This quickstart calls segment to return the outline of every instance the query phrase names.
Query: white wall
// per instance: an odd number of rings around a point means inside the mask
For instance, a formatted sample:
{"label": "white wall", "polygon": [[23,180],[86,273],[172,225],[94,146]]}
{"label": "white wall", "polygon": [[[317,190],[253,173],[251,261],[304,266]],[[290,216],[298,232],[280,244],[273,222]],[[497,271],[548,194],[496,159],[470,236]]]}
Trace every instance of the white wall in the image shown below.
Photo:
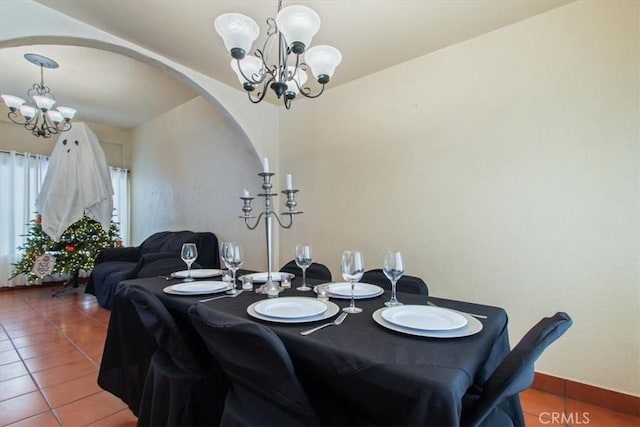
{"label": "white wall", "polygon": [[134,129],[132,148],[132,243],[138,244],[152,233],[165,230],[175,230],[210,231],[215,233],[220,241],[231,240],[241,243],[245,252],[245,268],[264,270],[266,263],[262,229],[250,232],[238,216],[242,214],[241,195],[245,187],[255,195],[258,191],[259,178],[256,174],[261,171],[261,164],[250,143],[202,98],[198,97]]}
{"label": "white wall", "polygon": [[367,268],[381,267],[383,252],[394,247],[405,254],[408,274],[424,277],[434,295],[504,306],[509,313],[511,338],[514,343],[541,317],[566,310],[576,322],[570,331],[544,354],[537,366],[538,371],[640,396],[639,154],[639,3],[635,1],[580,1],[333,89],[317,100],[298,103],[289,111],[281,113],[281,173],[292,172],[300,189],[299,206],[305,212],[293,230],[281,234],[281,258],[287,258],[299,240],[312,243],[317,261],[327,263],[338,278],[340,255],[344,249],[362,249]]}

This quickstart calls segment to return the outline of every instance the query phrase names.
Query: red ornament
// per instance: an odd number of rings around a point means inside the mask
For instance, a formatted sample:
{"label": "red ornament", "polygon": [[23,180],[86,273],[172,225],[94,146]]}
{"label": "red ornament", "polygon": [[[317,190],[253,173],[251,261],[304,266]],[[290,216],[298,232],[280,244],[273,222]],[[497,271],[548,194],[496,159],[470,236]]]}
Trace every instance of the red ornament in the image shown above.
{"label": "red ornament", "polygon": [[76,249],[74,245],[67,245],[66,247],[66,251],[68,252],[72,252]]}
{"label": "red ornament", "polygon": [[117,240],[116,243],[116,247],[122,247],[123,243],[122,240]]}

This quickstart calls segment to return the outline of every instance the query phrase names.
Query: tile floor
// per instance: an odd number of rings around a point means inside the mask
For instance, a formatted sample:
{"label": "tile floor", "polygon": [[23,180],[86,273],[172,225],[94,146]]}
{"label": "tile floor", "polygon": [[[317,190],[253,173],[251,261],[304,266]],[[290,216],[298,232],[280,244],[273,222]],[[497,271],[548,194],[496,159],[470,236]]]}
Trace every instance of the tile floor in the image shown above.
{"label": "tile floor", "polygon": [[[99,388],[96,382],[110,312],[98,305],[94,297],[82,293],[82,287],[52,298],[52,287],[0,291],[0,426],[106,426],[135,426],[136,418],[119,399]],[[599,427],[640,426],[640,418],[623,414],[559,396],[531,389],[521,394],[527,426],[595,426]]]}

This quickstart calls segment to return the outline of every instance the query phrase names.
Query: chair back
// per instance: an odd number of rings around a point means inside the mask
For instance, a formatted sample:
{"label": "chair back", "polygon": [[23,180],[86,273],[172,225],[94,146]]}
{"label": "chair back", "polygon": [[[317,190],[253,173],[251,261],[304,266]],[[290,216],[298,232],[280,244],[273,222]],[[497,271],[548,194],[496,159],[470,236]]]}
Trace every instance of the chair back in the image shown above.
{"label": "chair back", "polygon": [[156,253],[169,252],[176,253],[179,257],[183,243],[195,243],[198,249],[198,255],[197,262],[204,268],[220,268],[220,260],[218,240],[215,234],[210,232],[196,232],[185,230],[183,231],[167,231],[155,233],[147,238],[140,246],[139,252],[140,256],[151,253]]}
{"label": "chair back", "polygon": [[544,318],[531,328],[494,371],[482,387],[481,394],[475,403],[466,411],[463,404],[462,425],[467,426],[478,426],[482,424],[505,398],[516,394],[530,387],[534,378],[534,363],[548,346],[564,334],[573,323],[569,315],[563,312],[559,312],[552,316]]}
{"label": "chair back", "polygon": [[[397,291],[415,294],[428,296],[429,292],[428,287],[422,279],[418,277],[404,275],[397,281]],[[372,270],[366,271],[360,281],[364,283],[368,283],[377,285],[389,290],[391,289],[391,282],[384,274],[383,269],[374,269]]]}
{"label": "chair back", "polygon": [[190,348],[183,339],[178,327],[173,318],[166,308],[158,298],[158,297],[145,288],[135,285],[119,286],[117,293],[128,299],[132,304],[142,324],[154,339],[159,348],[166,352],[180,369],[187,371],[200,371],[199,365]]}
{"label": "chair back", "polygon": [[227,387],[226,377],[215,364],[200,362],[196,359],[197,348],[192,348],[182,337],[185,331],[179,330],[178,325],[158,297],[144,288],[134,285],[119,287],[118,293],[130,301],[144,327],[154,339],[158,347],[152,356],[145,378],[138,410],[138,426],[146,426],[169,425],[174,426],[219,425]]}
{"label": "chair back", "polygon": [[[318,263],[312,263],[306,270],[306,278],[311,279],[323,280],[330,281],[332,280],[332,275],[330,271],[326,265]],[[295,260],[291,260],[282,267],[279,271],[290,273],[300,277],[302,276],[302,269],[296,265]]]}
{"label": "chair back", "polygon": [[276,334],[265,326],[248,320],[213,310],[202,304],[196,304],[189,309],[189,315],[193,324],[229,379],[230,387],[220,425],[262,426],[266,425],[281,426],[318,425],[318,421],[309,400],[296,375],[288,352]]}

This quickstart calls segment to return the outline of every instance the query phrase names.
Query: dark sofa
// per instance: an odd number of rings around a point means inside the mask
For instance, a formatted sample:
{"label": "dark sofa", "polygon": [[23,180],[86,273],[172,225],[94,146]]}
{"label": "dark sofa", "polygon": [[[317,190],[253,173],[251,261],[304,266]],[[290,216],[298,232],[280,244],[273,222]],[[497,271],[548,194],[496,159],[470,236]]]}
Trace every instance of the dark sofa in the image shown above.
{"label": "dark sofa", "polygon": [[220,268],[220,261],[217,236],[210,232],[174,231],[166,231],[153,234],[144,241],[139,247],[108,248],[100,252],[96,259],[94,266],[87,283],[85,292],[95,295],[99,304],[104,307],[110,309],[112,305],[113,298],[117,285],[124,280],[162,275],[167,275],[173,272],[186,269],[186,264],[180,259],[180,254],[183,243],[194,242],[198,249],[198,258],[191,268]]}

